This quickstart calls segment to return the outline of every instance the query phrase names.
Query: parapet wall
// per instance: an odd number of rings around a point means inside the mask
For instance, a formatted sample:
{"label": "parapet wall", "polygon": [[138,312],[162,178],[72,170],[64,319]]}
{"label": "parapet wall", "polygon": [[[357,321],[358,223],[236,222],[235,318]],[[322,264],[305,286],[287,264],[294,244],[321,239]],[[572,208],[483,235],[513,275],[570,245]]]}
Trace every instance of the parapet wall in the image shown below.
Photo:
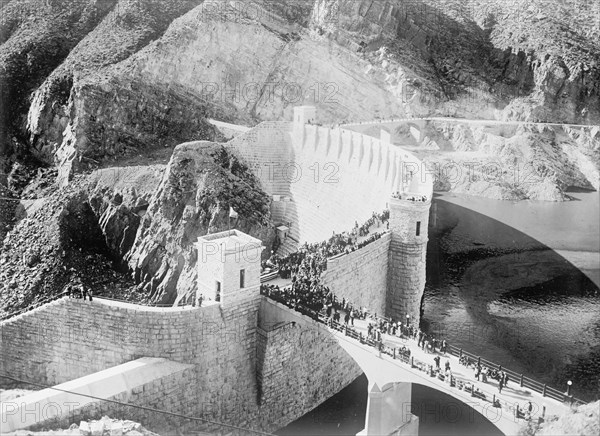
{"label": "parapet wall", "polygon": [[255,360],[256,342],[256,324],[259,302],[262,297],[257,297],[226,309],[216,305],[200,308],[174,308],[160,309],[98,299],[92,302],[66,298],[61,299],[9,320],[1,323],[1,372],[18,378],[43,384],[54,385],[100,371],[142,357],[161,357],[177,362],[193,365],[194,397],[187,399],[194,406],[193,415],[224,422],[244,422],[259,426],[260,422],[256,401]]}
{"label": "parapet wall", "polygon": [[355,306],[364,307],[371,313],[376,313],[382,315],[386,313],[387,298],[386,297],[388,268],[388,255],[391,239],[391,233],[386,233],[379,239],[353,252],[327,261],[327,269],[322,275],[322,284],[329,287],[334,294],[340,299],[344,298]]}
{"label": "parapet wall", "polygon": [[[352,382],[361,372],[352,359],[339,347],[326,340],[328,333],[322,326],[291,310],[267,301],[261,296],[238,301],[231,307],[216,305],[199,308],[153,308],[95,298],[93,302],[63,298],[1,323],[0,372],[25,380],[50,385],[68,381],[122,364],[143,357],[159,357],[192,366],[183,375],[170,381],[168,385],[150,383],[141,391],[132,392],[126,397],[136,402],[211,420],[266,431],[273,431],[295,420]],[[105,413],[116,413],[117,409],[105,405],[88,408],[77,419],[98,419]],[[129,416],[126,408],[121,417],[140,416],[140,423],[153,425],[158,420],[139,411]],[[301,329],[273,330],[274,325],[288,319],[294,321]],[[198,429],[197,424],[183,419],[170,422],[174,428]],[[171,400],[168,408],[161,402],[164,397]],[[184,394],[174,392],[186,386]]]}

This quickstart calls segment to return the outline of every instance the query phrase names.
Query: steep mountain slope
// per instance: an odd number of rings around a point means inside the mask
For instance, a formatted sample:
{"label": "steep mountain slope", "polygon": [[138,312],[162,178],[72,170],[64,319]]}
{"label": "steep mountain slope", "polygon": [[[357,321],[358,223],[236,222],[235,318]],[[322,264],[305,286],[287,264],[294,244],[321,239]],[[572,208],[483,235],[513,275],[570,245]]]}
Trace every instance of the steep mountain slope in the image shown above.
{"label": "steep mountain slope", "polygon": [[[227,207],[233,203],[240,213],[240,227],[268,242],[273,235],[260,185],[234,163],[235,158],[220,159],[216,143],[224,138],[207,118],[249,125],[265,120],[289,120],[294,105],[317,105],[320,123],[336,123],[393,117],[428,116],[600,124],[600,8],[597,1],[547,0],[260,0],[255,2],[183,0],[14,0],[2,3],[0,22],[0,86],[2,90],[0,183],[8,185],[0,202],[2,217],[0,235],[7,233],[2,250],[7,280],[1,295],[14,306],[26,305],[46,294],[58,292],[81,265],[69,263],[84,245],[69,240],[80,229],[65,216],[80,216],[96,230],[90,233],[91,259],[100,255],[125,284],[134,297],[172,303],[192,289],[194,276],[193,238],[208,231],[225,229]],[[496,198],[566,200],[568,186],[599,189],[600,129],[567,127],[482,128],[476,125],[434,122],[427,124],[423,141],[411,143],[417,153],[433,166],[456,162],[465,169],[474,162],[481,168],[503,168],[499,173],[479,170],[469,177],[454,181],[438,172],[437,188]],[[36,204],[29,216],[15,224],[12,196],[29,199],[20,209]],[[132,184],[106,174],[127,164]],[[48,242],[42,251],[29,253],[24,241],[33,239]],[[526,171],[527,177],[516,180],[510,166]],[[45,290],[40,274],[51,274]],[[245,180],[252,188],[245,191],[238,181]],[[50,262],[62,258],[55,270]],[[40,209],[36,199],[49,205]],[[130,167],[132,159],[142,167]]]}

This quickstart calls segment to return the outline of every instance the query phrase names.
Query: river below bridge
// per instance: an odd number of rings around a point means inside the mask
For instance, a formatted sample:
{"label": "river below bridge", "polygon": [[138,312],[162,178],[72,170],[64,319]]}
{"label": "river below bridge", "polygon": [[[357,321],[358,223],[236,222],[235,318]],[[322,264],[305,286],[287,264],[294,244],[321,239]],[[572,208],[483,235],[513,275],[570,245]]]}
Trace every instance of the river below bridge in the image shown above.
{"label": "river below bridge", "polygon": [[[490,200],[447,193],[436,194],[432,204],[427,263],[427,283],[423,303],[422,327],[441,335],[454,344],[488,359],[562,389],[566,379],[572,379],[575,396],[588,400],[597,399],[600,388],[600,195],[596,192],[572,192],[573,201],[561,203],[524,201],[520,202]],[[281,435],[304,434],[354,434],[364,428],[367,394],[367,380],[362,376],[347,388],[302,418],[276,433]],[[446,434],[449,428],[444,422],[423,421],[420,431],[424,434]],[[483,428],[471,422],[452,426],[460,432],[482,432]],[[418,392],[419,401],[443,401],[436,392]]]}

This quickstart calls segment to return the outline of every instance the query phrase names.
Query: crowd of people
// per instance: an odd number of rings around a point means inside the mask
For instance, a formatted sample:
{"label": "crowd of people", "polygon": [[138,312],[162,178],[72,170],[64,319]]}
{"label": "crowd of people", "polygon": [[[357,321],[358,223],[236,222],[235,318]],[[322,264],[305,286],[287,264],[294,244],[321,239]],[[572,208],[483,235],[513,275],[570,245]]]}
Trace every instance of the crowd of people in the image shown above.
{"label": "crowd of people", "polygon": [[[339,301],[329,293],[327,288],[321,289],[321,293],[309,302],[309,306],[303,306],[300,301],[304,302],[292,288],[281,288],[275,285],[261,285],[261,290],[264,294],[305,314],[318,321],[322,321],[331,327],[344,332],[353,336],[361,341],[377,348],[380,354],[385,353],[407,363],[411,362],[411,350],[405,345],[396,348],[384,345],[384,334],[416,340],[418,347],[433,355],[433,364],[429,364],[415,360],[414,365],[432,377],[436,377],[445,382],[450,386],[469,392],[475,397],[488,401],[488,397],[473,384],[454,377],[451,367],[450,361],[446,356],[443,367],[441,361],[448,351],[448,345],[445,339],[439,339],[411,325],[379,317],[375,314],[371,314],[364,309],[355,309],[345,300]],[[509,376],[500,366],[496,369],[487,367],[462,354],[459,359],[460,364],[473,369],[475,380],[487,383],[489,378],[497,380],[499,393],[506,387],[509,381]],[[368,320],[366,337],[362,335],[354,325],[354,319]],[[521,411],[521,418],[530,419],[531,415],[531,407],[527,407]],[[499,399],[494,399],[494,407],[501,407]]]}
{"label": "crowd of people", "polygon": [[354,227],[350,232],[335,233],[326,241],[310,244],[306,243],[301,246],[298,251],[281,258],[274,253],[269,259],[262,264],[262,271],[278,270],[280,277],[287,279],[299,276],[304,277],[308,274],[317,278],[326,268],[326,262],[328,258],[341,254],[347,254],[359,249],[381,238],[384,232],[377,232],[365,239],[359,241],[359,238],[369,235],[372,226],[378,227],[386,222],[389,229],[389,210],[385,211],[379,214],[373,212],[372,216],[363,224],[359,226],[357,221]]}
{"label": "crowd of people", "polygon": [[71,283],[66,286],[62,294],[62,295],[67,296],[70,298],[79,298],[85,300],[89,299],[90,302],[93,298],[93,292],[91,288],[87,288],[79,281],[75,281],[75,283]]}
{"label": "crowd of people", "polygon": [[389,217],[390,215],[389,210],[386,209],[380,214],[373,212],[372,216],[363,224],[359,226],[357,221],[355,222],[355,226],[352,231],[353,234],[361,237],[366,235],[370,233],[370,228],[373,226],[379,227],[380,223],[382,225],[387,222],[387,228],[389,228]]}
{"label": "crowd of people", "polygon": [[501,392],[503,388],[507,386],[510,379],[510,376],[504,371],[503,371],[501,366],[497,369],[492,368],[482,365],[480,361],[475,361],[464,355],[459,358],[460,364],[472,369],[475,374],[475,378],[480,381],[487,383],[489,379],[497,380],[499,392]]}
{"label": "crowd of people", "polygon": [[261,285],[261,292],[266,295],[290,307],[314,318],[321,312],[333,321],[340,322],[342,315],[340,311],[344,311],[344,325],[353,325],[354,319],[366,317],[366,311],[361,308],[351,306],[345,299],[338,300],[328,287],[320,283],[321,275],[327,268],[327,259],[340,254],[347,253],[357,250],[381,238],[383,232],[377,232],[359,242],[359,237],[367,236],[373,226],[378,227],[389,221],[389,210],[379,214],[373,212],[372,216],[360,227],[357,221],[351,232],[335,233],[327,240],[322,242],[302,245],[299,250],[284,257],[274,255],[261,265],[264,271],[270,270],[277,271],[280,278],[291,279],[291,285],[284,287],[276,285],[265,284]]}
{"label": "crowd of people", "polygon": [[399,192],[396,192],[392,193],[392,198],[403,200],[418,202],[426,202],[428,197],[425,195],[417,195],[413,194],[409,195],[408,194],[404,196]]}
{"label": "crowd of people", "polygon": [[[408,347],[390,348],[384,345],[383,334],[417,340],[417,346],[427,353],[434,354],[433,365],[423,365],[421,369],[449,384],[471,392],[473,396],[485,399],[485,394],[473,386],[458,380],[453,376],[449,360],[446,358],[442,369],[440,354],[445,356],[449,348],[446,340],[424,332],[414,325],[410,325],[409,319],[404,323],[379,317],[363,308],[355,307],[346,299],[339,300],[328,287],[320,283],[321,274],[327,269],[327,259],[341,253],[348,253],[360,248],[380,238],[382,234],[376,233],[358,243],[358,238],[368,235],[372,226],[378,227],[387,221],[389,227],[389,211],[379,214],[373,214],[366,223],[360,226],[356,222],[352,231],[339,234],[334,233],[330,239],[321,243],[305,244],[297,251],[283,258],[272,256],[262,267],[277,270],[282,278],[291,279],[291,285],[285,287],[271,284],[261,284],[261,293],[318,321],[324,321],[330,326],[358,338],[362,342],[378,347],[379,353],[387,353],[408,362],[412,353]],[[489,368],[471,360],[466,356],[460,356],[460,364],[472,368],[476,380],[486,383],[490,379],[497,379],[499,393],[509,383],[509,376],[501,367],[497,369]],[[354,326],[355,319],[368,320],[366,337],[361,334]],[[413,201],[427,201],[424,195],[422,199]],[[494,405],[499,408],[499,403]]]}

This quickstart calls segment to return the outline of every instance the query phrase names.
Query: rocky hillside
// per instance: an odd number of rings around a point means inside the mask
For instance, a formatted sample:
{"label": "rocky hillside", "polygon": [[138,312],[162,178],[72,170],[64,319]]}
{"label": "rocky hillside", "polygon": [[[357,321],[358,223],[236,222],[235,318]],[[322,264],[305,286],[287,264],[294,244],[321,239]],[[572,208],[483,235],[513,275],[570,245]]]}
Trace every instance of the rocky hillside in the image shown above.
{"label": "rocky hillside", "polygon": [[193,245],[199,236],[228,229],[229,207],[233,207],[241,216],[233,224],[239,229],[262,239],[267,244],[272,244],[275,229],[270,225],[269,200],[248,168],[221,145],[207,142],[179,144],[167,165],[111,167],[78,176],[68,186],[55,190],[45,198],[32,201],[4,240],[0,256],[0,307],[7,312],[39,303],[62,292],[68,283],[80,282],[94,290],[96,294],[136,301],[169,304],[187,300],[196,286],[197,255]]}
{"label": "rocky hillside", "polygon": [[[29,304],[47,294],[55,294],[77,274],[91,281],[108,273],[106,292],[159,302],[183,300],[193,285],[195,260],[192,247],[194,236],[225,227],[226,212],[231,204],[241,213],[239,227],[269,243],[268,204],[258,184],[234,156],[225,155],[217,144],[223,137],[207,118],[252,126],[263,120],[289,120],[294,105],[317,105],[320,122],[333,123],[410,116],[428,116],[600,124],[600,13],[598,2],[574,0],[259,0],[251,3],[219,0],[3,0],[0,21],[0,195],[0,235],[3,239],[2,300],[15,307]],[[568,186],[597,190],[600,161],[600,128],[487,128],[431,122],[416,152],[433,166],[451,162],[501,165],[503,171],[490,174],[481,170],[470,178],[453,181],[440,172],[436,187],[496,198],[566,200]],[[533,185],[505,171],[511,165],[531,172]]]}
{"label": "rocky hillside", "polygon": [[533,125],[487,125],[437,121],[428,123],[424,133],[425,139],[414,151],[426,163],[435,178],[435,190],[448,191],[496,199],[559,201],[569,200],[568,190],[573,187],[597,191],[600,187],[599,167],[600,157],[600,128],[580,128],[564,126]]}

